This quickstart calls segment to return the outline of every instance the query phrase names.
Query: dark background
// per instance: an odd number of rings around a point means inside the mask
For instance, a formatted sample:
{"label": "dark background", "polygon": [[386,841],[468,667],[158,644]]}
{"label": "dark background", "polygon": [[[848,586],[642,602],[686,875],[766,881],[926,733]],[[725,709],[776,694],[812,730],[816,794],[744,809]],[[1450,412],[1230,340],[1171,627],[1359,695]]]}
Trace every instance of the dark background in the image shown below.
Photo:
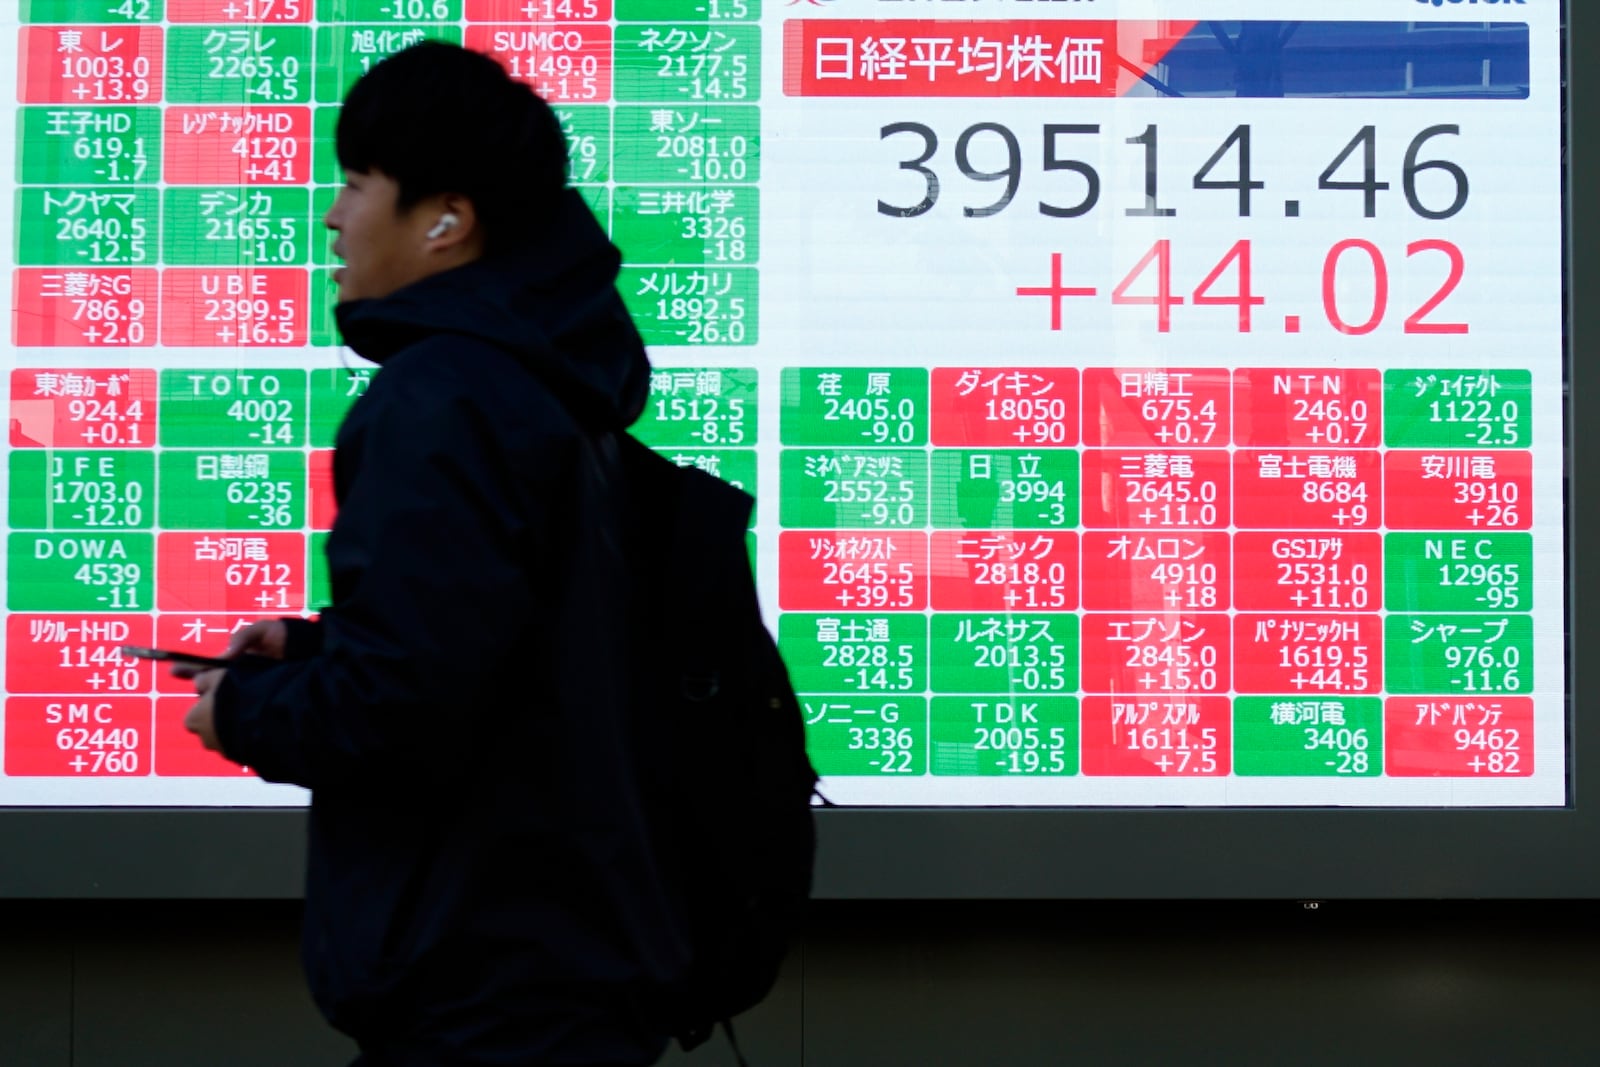
{"label": "dark background", "polygon": [[[738,1025],[751,1067],[936,1067],[940,1065],[1023,1067],[1070,1064],[1527,1065],[1600,1063],[1600,947],[1588,903],[1359,902],[1143,903],[1117,902],[874,902],[821,902],[776,994]],[[213,902],[11,903],[0,909],[0,1065],[19,1067],[343,1067],[352,1049],[322,1024],[303,990],[295,959],[298,903]],[[733,1062],[721,1035],[694,1056],[669,1055],[668,1067],[727,1067]]]}

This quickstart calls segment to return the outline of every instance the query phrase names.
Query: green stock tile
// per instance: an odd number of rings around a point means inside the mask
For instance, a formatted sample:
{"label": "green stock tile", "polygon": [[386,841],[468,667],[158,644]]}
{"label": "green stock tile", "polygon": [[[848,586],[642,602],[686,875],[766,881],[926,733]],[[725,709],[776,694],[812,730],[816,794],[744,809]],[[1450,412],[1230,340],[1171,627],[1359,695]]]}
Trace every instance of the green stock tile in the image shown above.
{"label": "green stock tile", "polygon": [[621,294],[648,346],[755,345],[759,339],[758,274],[754,268],[714,268],[638,267],[625,265],[617,281]]}
{"label": "green stock tile", "polygon": [[809,756],[821,776],[922,775],[927,769],[928,710],[926,697],[886,697],[870,694],[848,695],[801,695]]}
{"label": "green stock tile", "polygon": [[166,101],[173,103],[198,104],[297,104],[310,102],[313,67],[311,26],[275,24],[211,26],[179,25],[166,28]]}
{"label": "green stock tile", "polygon": [[605,105],[556,105],[553,109],[567,140],[569,162],[568,173],[569,181],[576,185],[605,183],[611,176],[613,139],[611,129],[611,110]]}
{"label": "green stock tile", "polygon": [[1390,614],[1385,620],[1385,688],[1392,694],[1477,695],[1518,694],[1532,692],[1534,680],[1532,617],[1524,614]]}
{"label": "green stock tile", "polygon": [[1533,541],[1531,533],[1484,534],[1453,532],[1427,533],[1389,533],[1384,537],[1384,605],[1390,612],[1448,612],[1527,611],[1533,608]]}
{"label": "green stock tile", "polygon": [[1079,456],[1075,449],[1000,450],[974,449],[970,450],[936,450],[932,453],[931,498],[931,523],[937,527],[973,529],[1046,529],[1075,527],[1079,520]]}
{"label": "green stock tile", "polygon": [[957,614],[935,613],[930,619],[931,645],[941,653],[932,659],[932,688],[935,692],[999,695],[1062,694],[1076,691],[1079,686],[1079,620],[1076,614],[1017,615],[989,613]]}
{"label": "green stock tile", "polygon": [[928,493],[928,455],[920,450],[862,448],[858,449],[784,449],[780,454],[780,523],[785,527],[815,529],[883,528],[920,528],[926,525]]}
{"label": "green stock tile", "polygon": [[929,376],[925,368],[785,368],[782,373],[780,439],[784,445],[922,445],[927,441]]}
{"label": "green stock tile", "polygon": [[645,443],[659,447],[717,447],[754,445],[757,440],[757,370],[717,367],[658,369],[652,373],[649,399],[638,422],[632,428],[633,434]]}
{"label": "green stock tile", "polygon": [[168,187],[164,192],[163,258],[167,264],[187,266],[277,266],[306,264],[311,247],[310,194],[306,188]]}
{"label": "green stock tile", "polygon": [[1383,420],[1385,444],[1392,448],[1527,448],[1531,445],[1532,375],[1528,370],[1479,369],[1445,370],[1389,370],[1384,372],[1384,405]]}
{"label": "green stock tile", "polygon": [[19,266],[58,266],[153,265],[156,259],[160,217],[159,194],[155,187],[75,189],[67,186],[26,187],[16,190],[16,255]]}
{"label": "green stock tile", "polygon": [[1079,705],[1075,697],[1026,697],[1011,699],[955,697],[934,697],[931,707],[931,768],[934,775],[967,776],[1059,776],[1078,773],[1079,729]]}
{"label": "green stock tile", "polygon": [[54,451],[27,449],[10,452],[9,521],[13,529],[56,530],[96,530],[143,529],[153,526],[156,496],[154,453],[141,450]]}
{"label": "green stock tile", "polygon": [[1303,696],[1237,697],[1234,702],[1234,773],[1244,776],[1292,776],[1371,777],[1380,775],[1383,767],[1383,710],[1380,698],[1310,698]]}
{"label": "green stock tile", "polygon": [[755,187],[731,185],[699,188],[619,186],[613,195],[612,238],[621,250],[625,261],[631,264],[703,265],[725,267],[755,264],[759,259],[760,225],[759,191]]}
{"label": "green stock tile", "polygon": [[761,28],[753,24],[620,24],[614,30],[614,100],[621,102],[698,103],[751,103],[759,99],[761,82]]}
{"label": "green stock tile", "polygon": [[927,621],[925,615],[897,613],[871,614],[824,614],[786,613],[779,618],[779,645],[797,691],[872,694],[920,692],[926,687],[928,654]]}
{"label": "green stock tile", "polygon": [[115,185],[158,182],[160,175],[162,136],[161,108],[155,107],[76,107],[69,104],[22,107],[17,110],[17,181],[23,184],[62,184]]}
{"label": "green stock tile", "polygon": [[615,111],[614,160],[617,181],[630,184],[758,182],[760,175],[760,109],[753,105],[700,105],[664,107],[618,106]]}
{"label": "green stock tile", "polygon": [[158,428],[160,442],[164,447],[237,448],[247,449],[297,447],[306,445],[307,407],[305,370],[201,368],[163,370],[159,376],[160,401]]}
{"label": "green stock tile", "polygon": [[306,453],[297,450],[217,451],[167,450],[160,453],[160,524],[165,529],[249,531],[293,530],[305,525],[308,492]]}
{"label": "green stock tile", "polygon": [[11,533],[8,542],[7,607],[13,611],[44,612],[79,612],[148,611],[154,606],[154,536],[147,533],[28,533]]}
{"label": "green stock tile", "polygon": [[406,24],[383,23],[371,25],[326,24],[316,27],[315,48],[315,100],[319,103],[333,104],[342,101],[357,79],[381,59],[425,39],[442,40],[457,44],[463,43],[461,26],[430,23]]}

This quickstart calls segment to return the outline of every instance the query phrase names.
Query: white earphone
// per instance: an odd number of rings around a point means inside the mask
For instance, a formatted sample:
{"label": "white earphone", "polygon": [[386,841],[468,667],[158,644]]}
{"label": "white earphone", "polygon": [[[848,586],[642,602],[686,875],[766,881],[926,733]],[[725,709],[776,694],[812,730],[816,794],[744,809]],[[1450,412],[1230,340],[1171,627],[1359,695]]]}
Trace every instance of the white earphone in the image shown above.
{"label": "white earphone", "polygon": [[435,225],[426,232],[425,237],[430,240],[444,236],[447,232],[459,225],[460,219],[454,213],[446,212],[440,216]]}

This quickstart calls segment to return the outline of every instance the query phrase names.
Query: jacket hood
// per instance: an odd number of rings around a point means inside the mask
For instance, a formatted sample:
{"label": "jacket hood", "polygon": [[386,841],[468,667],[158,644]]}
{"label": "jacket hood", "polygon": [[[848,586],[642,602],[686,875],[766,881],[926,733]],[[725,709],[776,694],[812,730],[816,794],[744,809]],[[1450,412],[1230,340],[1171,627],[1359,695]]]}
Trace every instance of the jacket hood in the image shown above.
{"label": "jacket hood", "polygon": [[650,367],[638,332],[615,287],[621,258],[576,190],[566,189],[543,237],[527,249],[482,259],[423,279],[382,298],[344,302],[334,309],[344,342],[361,357],[380,364],[401,350],[439,334],[476,338],[511,352],[561,399],[580,421],[599,428],[622,429],[638,418],[647,399]]}

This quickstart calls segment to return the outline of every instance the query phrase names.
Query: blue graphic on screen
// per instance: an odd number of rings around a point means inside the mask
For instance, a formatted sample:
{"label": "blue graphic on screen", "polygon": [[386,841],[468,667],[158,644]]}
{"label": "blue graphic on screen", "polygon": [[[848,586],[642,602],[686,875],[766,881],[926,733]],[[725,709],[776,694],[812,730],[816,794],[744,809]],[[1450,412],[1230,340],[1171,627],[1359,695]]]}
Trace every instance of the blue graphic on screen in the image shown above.
{"label": "blue graphic on screen", "polygon": [[1198,23],[1128,95],[1160,95],[1172,97],[1526,99],[1530,93],[1529,30],[1527,23],[1350,22],[1330,21],[1209,21]]}

